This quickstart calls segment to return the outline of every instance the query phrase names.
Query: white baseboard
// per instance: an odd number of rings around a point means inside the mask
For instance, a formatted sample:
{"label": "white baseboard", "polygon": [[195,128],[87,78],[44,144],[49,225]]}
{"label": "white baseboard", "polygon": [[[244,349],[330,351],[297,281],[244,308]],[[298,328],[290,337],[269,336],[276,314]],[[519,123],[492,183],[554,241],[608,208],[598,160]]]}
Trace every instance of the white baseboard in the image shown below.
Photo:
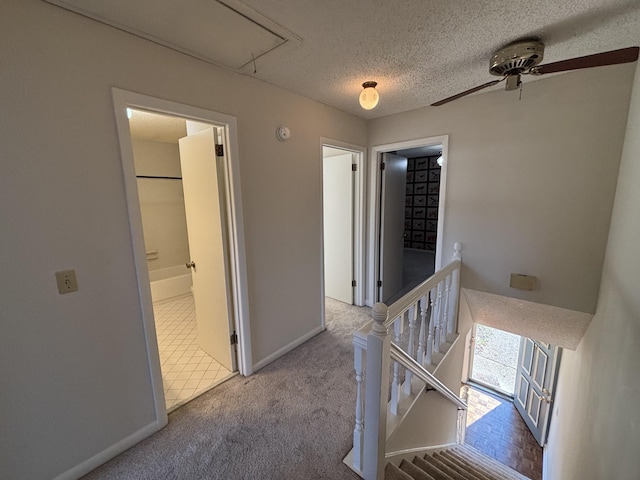
{"label": "white baseboard", "polygon": [[295,348],[299,346],[311,338],[315,336],[326,329],[322,326],[318,326],[318,327],[309,332],[301,337],[297,339],[273,353],[265,358],[254,364],[253,369],[254,373],[258,370],[262,368]]}
{"label": "white baseboard", "polygon": [[138,443],[149,436],[163,428],[166,424],[159,421],[155,421],[151,423],[95,455],[87,460],[57,476],[52,480],[76,480],[85,475],[104,463]]}

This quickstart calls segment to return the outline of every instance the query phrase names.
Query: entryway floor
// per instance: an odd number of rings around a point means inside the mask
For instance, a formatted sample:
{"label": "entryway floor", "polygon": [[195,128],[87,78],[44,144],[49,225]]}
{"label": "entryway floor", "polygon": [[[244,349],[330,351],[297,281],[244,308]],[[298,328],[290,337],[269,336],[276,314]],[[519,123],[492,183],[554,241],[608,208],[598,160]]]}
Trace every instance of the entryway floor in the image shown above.
{"label": "entryway floor", "polygon": [[234,375],[228,370],[200,349],[198,345],[196,320],[193,294],[188,294],[154,303],[154,314],[165,396],[166,407],[169,412]]}
{"label": "entryway floor", "polygon": [[542,467],[543,449],[538,444],[511,401],[504,398],[470,386],[469,390],[467,424],[465,442],[475,448],[533,480],[542,480]]}

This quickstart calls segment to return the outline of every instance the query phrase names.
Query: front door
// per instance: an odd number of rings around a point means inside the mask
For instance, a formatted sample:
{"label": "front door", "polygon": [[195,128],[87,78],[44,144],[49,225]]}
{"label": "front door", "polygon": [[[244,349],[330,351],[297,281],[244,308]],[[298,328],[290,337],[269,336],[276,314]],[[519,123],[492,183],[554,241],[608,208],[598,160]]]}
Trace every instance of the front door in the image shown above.
{"label": "front door", "polygon": [[204,351],[230,371],[235,371],[236,367],[235,351],[230,340],[230,333],[232,329],[231,298],[229,286],[229,268],[225,226],[224,158],[216,156],[214,127],[210,128],[179,140],[187,228],[192,271],[193,289],[199,344]]}
{"label": "front door", "polygon": [[383,168],[381,178],[380,255],[379,297],[380,301],[385,302],[403,289],[404,227],[405,200],[406,196],[407,158],[390,153],[382,153]]}
{"label": "front door", "polygon": [[516,376],[516,387],[514,404],[539,444],[543,447],[546,442],[547,433],[553,402],[553,396],[556,376],[559,364],[561,350],[557,347],[527,338],[522,336]]}

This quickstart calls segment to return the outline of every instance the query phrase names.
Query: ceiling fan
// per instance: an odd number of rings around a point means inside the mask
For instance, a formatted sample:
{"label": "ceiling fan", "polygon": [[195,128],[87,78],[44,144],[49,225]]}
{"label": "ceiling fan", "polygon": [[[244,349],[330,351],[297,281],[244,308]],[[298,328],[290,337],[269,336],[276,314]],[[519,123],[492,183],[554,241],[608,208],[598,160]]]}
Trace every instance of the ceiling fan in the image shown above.
{"label": "ceiling fan", "polygon": [[491,74],[502,78],[498,80],[494,80],[432,104],[432,106],[439,106],[499,83],[506,80],[505,90],[515,90],[521,87],[521,75],[531,74],[537,76],[552,73],[610,65],[634,62],[638,59],[640,47],[632,47],[569,59],[543,65],[539,65],[543,58],[544,44],[536,40],[528,40],[515,42],[494,53],[491,58],[489,70]]}

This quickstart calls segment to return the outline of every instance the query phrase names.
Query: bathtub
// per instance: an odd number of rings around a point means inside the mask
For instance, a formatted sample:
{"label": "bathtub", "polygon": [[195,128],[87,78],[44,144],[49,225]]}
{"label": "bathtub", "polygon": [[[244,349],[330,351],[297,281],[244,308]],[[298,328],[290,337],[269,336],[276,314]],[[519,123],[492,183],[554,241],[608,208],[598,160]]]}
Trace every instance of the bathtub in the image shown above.
{"label": "bathtub", "polygon": [[155,302],[169,298],[185,294],[190,293],[192,284],[191,271],[187,269],[184,265],[180,265],[171,267],[149,271],[149,275],[152,299]]}

